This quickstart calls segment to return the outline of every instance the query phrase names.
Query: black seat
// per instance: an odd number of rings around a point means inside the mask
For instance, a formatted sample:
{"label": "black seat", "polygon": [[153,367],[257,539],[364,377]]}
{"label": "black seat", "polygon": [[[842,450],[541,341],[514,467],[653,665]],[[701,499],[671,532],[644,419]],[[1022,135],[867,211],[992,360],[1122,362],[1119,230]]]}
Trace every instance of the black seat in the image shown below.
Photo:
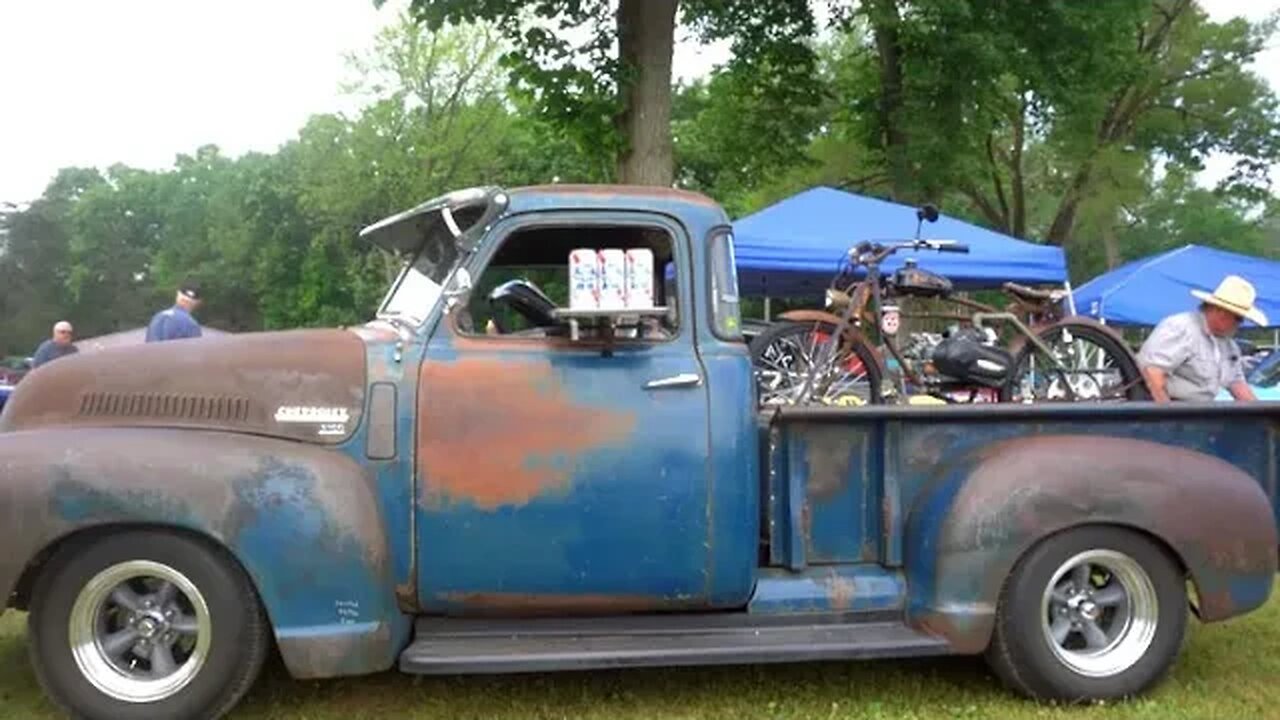
{"label": "black seat", "polygon": [[1021,299],[1031,301],[1042,302],[1044,301],[1055,302],[1060,299],[1065,295],[1065,291],[1059,289],[1043,290],[1030,287],[1011,282],[1006,282],[1003,286],[1005,291]]}

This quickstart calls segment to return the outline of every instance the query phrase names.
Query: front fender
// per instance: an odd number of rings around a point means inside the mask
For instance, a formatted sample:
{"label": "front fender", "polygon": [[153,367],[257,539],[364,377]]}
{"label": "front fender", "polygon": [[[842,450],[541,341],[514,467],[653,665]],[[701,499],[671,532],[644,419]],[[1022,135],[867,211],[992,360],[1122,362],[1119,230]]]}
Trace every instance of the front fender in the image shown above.
{"label": "front fender", "polygon": [[1020,557],[1038,542],[1055,533],[1084,524],[1111,524],[1133,528],[1159,539],[1179,558],[1197,588],[1199,616],[1208,622],[1241,614],[1264,604],[1272,589],[1276,568],[1277,531],[1269,499],[1257,481],[1226,461],[1192,450],[1136,439],[1069,436],[1038,436],[994,443],[946,465],[913,506],[908,522],[905,560],[911,579],[909,613],[912,623],[944,636],[958,652],[981,652],[990,640],[1000,589]]}
{"label": "front fender", "polygon": [[390,666],[408,634],[408,620],[397,609],[388,557],[388,540],[372,477],[356,462],[340,452],[277,439],[213,432],[153,429],[84,429],[0,433],[0,572],[0,597],[8,598],[25,567],[47,547],[76,532],[121,524],[177,527],[196,533],[225,548],[247,571],[272,622],[285,663],[297,677],[316,677],[382,671]]}

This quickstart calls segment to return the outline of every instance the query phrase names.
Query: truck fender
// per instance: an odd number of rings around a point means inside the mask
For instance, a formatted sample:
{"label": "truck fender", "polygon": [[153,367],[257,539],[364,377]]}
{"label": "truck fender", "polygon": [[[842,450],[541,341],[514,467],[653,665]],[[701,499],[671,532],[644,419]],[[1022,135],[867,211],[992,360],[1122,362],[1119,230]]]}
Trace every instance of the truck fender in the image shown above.
{"label": "truck fender", "polygon": [[371,472],[340,451],[283,440],[227,433],[169,429],[81,428],[0,435],[0,546],[7,548],[0,560],[0,591],[6,599],[56,542],[85,531],[110,532],[113,526],[169,527],[195,534],[223,548],[246,570],[271,621],[279,649],[290,672],[297,677],[322,677],[377,672],[389,668],[408,638],[411,621],[397,606],[388,558],[388,539]]}
{"label": "truck fender", "polygon": [[1002,586],[1017,562],[1033,546],[1058,532],[1089,524],[1116,525],[1142,532],[1162,543],[1187,572],[1196,589],[1200,619],[1210,621],[1236,616],[1264,604],[1271,592],[1277,563],[1277,531],[1270,502],[1257,481],[1232,464],[1203,453],[1149,441],[1123,438],[1052,435],[1000,440],[943,464],[909,511],[904,557],[909,579],[908,615],[912,624],[946,638],[957,652],[981,652],[990,640]]}

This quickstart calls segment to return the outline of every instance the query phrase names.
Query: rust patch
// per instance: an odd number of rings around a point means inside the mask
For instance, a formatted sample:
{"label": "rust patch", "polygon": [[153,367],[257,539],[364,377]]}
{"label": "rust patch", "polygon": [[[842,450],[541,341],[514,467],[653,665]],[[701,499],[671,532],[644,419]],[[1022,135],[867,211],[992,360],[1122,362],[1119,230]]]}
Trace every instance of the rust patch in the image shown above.
{"label": "rust patch", "polygon": [[912,619],[912,624],[924,632],[943,638],[949,645],[951,650],[958,654],[980,654],[987,649],[994,626],[994,619],[990,614],[975,615],[971,614],[955,615],[937,612],[930,612]]}
{"label": "rust patch", "polygon": [[[24,379],[8,402],[0,432],[53,427],[171,427],[253,433],[333,445],[348,438],[360,422],[365,388],[365,346],[354,332],[334,330],[296,330],[283,332],[256,333],[117,347],[75,355],[39,368]],[[319,423],[276,421],[278,407],[340,408],[348,418],[322,435]]]}
{"label": "rust patch", "polygon": [[307,636],[300,635],[278,638],[277,642],[281,656],[290,674],[297,679],[317,679],[380,672],[391,668],[396,656],[396,650],[393,646],[390,627],[381,621],[372,632],[354,634],[318,634]]}
{"label": "rust patch", "polygon": [[[397,583],[394,590],[398,605],[401,609],[414,610],[418,608],[416,588],[414,582]],[[411,577],[416,577],[415,573],[411,572]]]}
{"label": "rust patch", "polygon": [[684,609],[701,605],[695,599],[671,598],[657,596],[590,594],[575,595],[561,594],[493,593],[487,592],[465,593],[452,592],[436,594],[436,599],[453,606],[462,608],[468,614],[517,617],[526,616],[553,616],[568,613],[591,615],[607,615]]}
{"label": "rust patch", "polygon": [[831,498],[839,494],[846,488],[851,466],[850,429],[842,427],[814,428],[807,437],[806,458],[808,466],[807,493],[812,500],[819,501]]}
{"label": "rust patch", "polygon": [[466,500],[488,510],[505,505],[522,505],[542,494],[566,487],[578,457],[592,450],[624,441],[636,427],[634,415],[575,402],[547,362],[522,363],[475,359],[423,364],[419,412],[420,424],[418,452],[425,472],[421,479],[424,501]]}
{"label": "rust patch", "polygon": [[857,594],[857,587],[854,579],[841,576],[833,569],[825,582],[830,606],[835,611],[847,611],[851,609]]}

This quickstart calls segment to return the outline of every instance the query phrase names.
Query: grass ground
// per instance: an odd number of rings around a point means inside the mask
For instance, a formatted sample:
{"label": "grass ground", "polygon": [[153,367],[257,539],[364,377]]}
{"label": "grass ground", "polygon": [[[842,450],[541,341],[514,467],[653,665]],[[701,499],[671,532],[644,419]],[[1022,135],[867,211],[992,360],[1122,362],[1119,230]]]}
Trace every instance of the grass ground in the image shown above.
{"label": "grass ground", "polygon": [[[1280,718],[1280,600],[1279,596],[1263,610],[1234,621],[1202,627],[1193,622],[1185,650],[1169,679],[1147,697],[1127,703],[1076,708],[1039,705],[1014,697],[1001,688],[979,659],[962,658],[727,668],[617,671],[504,677],[417,678],[393,674],[325,682],[293,682],[275,662],[249,697],[231,717],[240,720],[329,720],[510,718],[556,720],[568,718],[775,720],[785,718],[930,720],[947,718],[1072,719],[1229,719]],[[10,612],[0,619],[0,720],[39,720],[59,717],[42,696],[26,660],[23,616]]]}

